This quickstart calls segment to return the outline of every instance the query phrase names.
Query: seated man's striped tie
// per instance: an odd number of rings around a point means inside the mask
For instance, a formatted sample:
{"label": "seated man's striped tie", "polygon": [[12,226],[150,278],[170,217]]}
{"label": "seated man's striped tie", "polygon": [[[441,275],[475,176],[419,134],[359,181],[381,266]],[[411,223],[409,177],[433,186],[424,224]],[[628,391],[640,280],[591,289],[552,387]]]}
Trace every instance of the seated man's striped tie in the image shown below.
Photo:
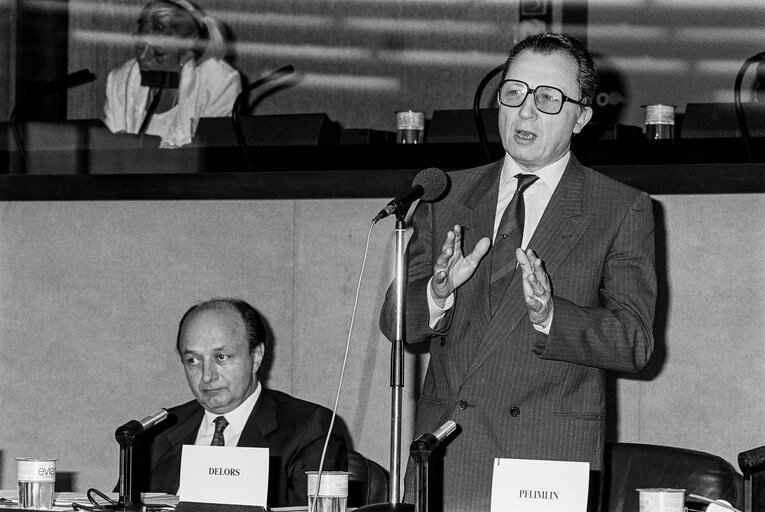
{"label": "seated man's striped tie", "polygon": [[525,207],[523,192],[530,186],[539,179],[537,175],[520,173],[515,176],[518,181],[517,189],[503,213],[491,252],[491,279],[490,302],[493,315],[498,305],[501,301],[504,294],[515,271],[517,262],[515,255],[515,249],[521,247],[522,242],[525,216]]}
{"label": "seated man's striped tie", "polygon": [[215,424],[215,429],[212,441],[210,446],[224,446],[225,444],[223,432],[229,423],[224,416],[219,416],[213,420]]}

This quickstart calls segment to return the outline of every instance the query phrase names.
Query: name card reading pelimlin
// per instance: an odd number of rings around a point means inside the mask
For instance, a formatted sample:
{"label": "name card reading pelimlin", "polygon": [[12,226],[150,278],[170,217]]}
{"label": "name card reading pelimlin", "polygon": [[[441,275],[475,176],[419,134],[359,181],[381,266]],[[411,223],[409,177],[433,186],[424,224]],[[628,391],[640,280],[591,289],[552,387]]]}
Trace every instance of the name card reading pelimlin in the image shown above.
{"label": "name card reading pelimlin", "polygon": [[586,512],[589,486],[589,463],[577,462],[496,458],[493,472],[491,502],[491,512]]}
{"label": "name card reading pelimlin", "polygon": [[265,448],[235,447],[184,445],[182,450],[179,495],[180,501],[255,506],[266,507],[269,475],[269,450]]}

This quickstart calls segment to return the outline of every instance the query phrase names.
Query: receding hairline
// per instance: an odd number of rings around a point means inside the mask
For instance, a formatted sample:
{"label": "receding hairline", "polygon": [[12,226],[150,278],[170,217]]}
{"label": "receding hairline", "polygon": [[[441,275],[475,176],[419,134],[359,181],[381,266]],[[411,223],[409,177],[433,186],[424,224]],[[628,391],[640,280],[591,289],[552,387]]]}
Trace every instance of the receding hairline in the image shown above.
{"label": "receding hairline", "polygon": [[[254,327],[246,317],[252,312],[257,326],[265,331],[264,320],[258,311],[246,302],[240,299],[234,298],[214,298],[196,304],[190,307],[184,314],[180,322],[176,339],[176,350],[181,355],[180,341],[183,334],[189,321],[204,313],[218,311],[222,312],[231,311],[239,320],[239,325],[242,329],[245,343],[248,347],[250,353],[254,352],[258,346],[262,346],[265,351],[266,339],[267,333],[262,331],[260,336],[254,331]],[[240,306],[245,307],[245,312],[240,307]]]}

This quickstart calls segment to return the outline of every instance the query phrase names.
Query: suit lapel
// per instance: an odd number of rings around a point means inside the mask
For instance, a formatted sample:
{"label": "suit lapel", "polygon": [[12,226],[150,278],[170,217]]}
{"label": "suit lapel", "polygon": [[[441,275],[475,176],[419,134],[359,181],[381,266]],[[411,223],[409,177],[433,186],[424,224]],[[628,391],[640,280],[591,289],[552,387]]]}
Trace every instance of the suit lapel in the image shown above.
{"label": "suit lapel", "polygon": [[204,409],[195,400],[194,405],[189,414],[178,418],[178,424],[156,438],[157,446],[152,452],[158,454],[157,461],[152,461],[151,466],[156,473],[152,476],[152,488],[166,490],[176,493],[179,486],[181,462],[183,445],[194,445],[204,413]]}
{"label": "suit lapel", "polygon": [[568,165],[533,236],[530,241],[529,246],[544,260],[546,272],[550,275],[554,275],[556,270],[564,260],[593,219],[593,215],[585,211],[586,206],[583,202],[585,182],[585,175],[580,164],[572,154]]}
{"label": "suit lapel", "polygon": [[270,447],[265,436],[276,430],[278,426],[276,415],[276,406],[275,402],[267,389],[261,386],[261,393],[245,425],[237,446],[252,447]]}
{"label": "suit lapel", "polygon": [[[593,218],[591,214],[584,214],[582,202],[584,183],[584,175],[580,164],[572,154],[565,171],[529,243],[528,247],[534,250],[543,260],[548,274],[553,275],[555,270],[565,258]],[[495,315],[490,319],[489,324],[482,337],[482,341],[465,375],[465,379],[470,377],[502,343],[506,343],[510,332],[516,328],[521,320],[527,317],[527,309],[522,290],[522,273],[518,270],[514,275]]]}
{"label": "suit lapel", "polygon": [[[482,172],[477,174],[475,184],[471,192],[466,198],[464,204],[470,213],[463,226],[464,232],[463,249],[469,253],[481,238],[486,237],[492,238],[493,232],[502,162],[501,160],[490,165],[486,166]],[[457,292],[461,297],[471,322],[479,333],[483,332],[491,319],[489,299],[490,273],[490,254],[487,254],[477,268],[475,273]]]}
{"label": "suit lapel", "polygon": [[197,403],[195,408],[188,418],[180,421],[177,427],[167,432],[166,437],[167,441],[174,447],[182,446],[184,444],[194,444],[204,413],[204,409]]}

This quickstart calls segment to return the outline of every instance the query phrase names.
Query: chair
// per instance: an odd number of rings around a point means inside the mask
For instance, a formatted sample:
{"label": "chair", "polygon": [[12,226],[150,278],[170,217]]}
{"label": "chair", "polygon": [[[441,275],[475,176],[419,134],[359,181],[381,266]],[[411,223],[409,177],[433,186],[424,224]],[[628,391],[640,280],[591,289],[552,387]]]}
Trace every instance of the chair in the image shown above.
{"label": "chair", "polygon": [[389,490],[389,479],[388,472],[380,465],[355,451],[349,450],[348,457],[349,484],[347,506],[352,507],[358,507],[370,504],[387,502]]}
{"label": "chair", "polygon": [[499,65],[488,72],[480,82],[474,94],[473,105],[473,115],[476,128],[483,151],[486,163],[490,163],[492,159],[489,151],[485,125],[480,108],[481,99],[485,88],[490,81],[504,69],[504,65]]}
{"label": "chair", "polygon": [[737,75],[734,84],[734,103],[737,119],[741,133],[747,152],[748,159],[751,163],[755,161],[751,146],[748,126],[742,105],[740,96],[742,83],[744,75],[748,67],[753,64],[758,64],[765,63],[765,50],[747,59],[742,66]]}
{"label": "chair", "polygon": [[744,478],[744,512],[748,512],[761,511],[765,510],[765,446],[739,453],[738,458],[738,462]]}
{"label": "chair", "polygon": [[[743,505],[743,478],[732,465],[720,457],[708,453],[675,447],[632,443],[606,443],[603,480],[603,502],[601,508],[602,512],[639,512],[638,488],[675,488],[686,489],[686,494],[694,494],[712,499],[724,499],[735,507],[741,509]],[[690,509],[704,510],[706,503],[696,503],[691,499],[686,498],[686,503]]]}

